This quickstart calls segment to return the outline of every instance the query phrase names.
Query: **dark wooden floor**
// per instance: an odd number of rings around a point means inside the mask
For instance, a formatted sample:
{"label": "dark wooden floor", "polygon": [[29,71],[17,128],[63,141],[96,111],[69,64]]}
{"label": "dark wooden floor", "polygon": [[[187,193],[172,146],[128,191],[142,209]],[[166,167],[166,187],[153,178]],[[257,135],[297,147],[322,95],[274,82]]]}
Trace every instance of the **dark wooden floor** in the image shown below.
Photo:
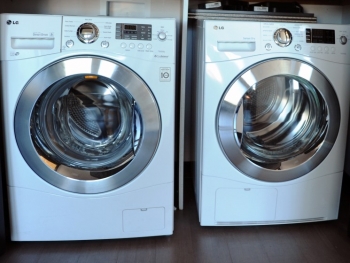
{"label": "dark wooden floor", "polygon": [[310,262],[321,263],[340,262],[350,262],[350,239],[347,235],[347,230],[350,211],[350,187],[343,190],[339,219],[335,221],[288,225],[231,227],[200,227],[199,225],[191,183],[187,177],[185,193],[185,210],[175,212],[175,230],[173,236],[132,239],[67,242],[13,242],[9,244],[4,255],[0,256],[0,262],[13,263],[11,262],[25,263],[40,262],[44,263],[73,262],[89,263],[130,262],[157,262],[161,263],[176,262],[197,262],[201,263],[210,262],[232,262],[245,263],[274,262],[278,263],[293,262],[303,263]]}

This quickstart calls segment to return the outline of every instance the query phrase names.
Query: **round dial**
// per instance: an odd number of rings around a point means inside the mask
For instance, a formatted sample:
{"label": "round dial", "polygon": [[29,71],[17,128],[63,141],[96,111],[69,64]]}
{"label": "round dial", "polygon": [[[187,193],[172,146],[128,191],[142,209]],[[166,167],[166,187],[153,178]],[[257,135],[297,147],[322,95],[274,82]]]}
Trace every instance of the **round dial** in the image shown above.
{"label": "round dial", "polygon": [[99,30],[97,26],[95,24],[91,23],[85,23],[81,25],[80,25],[78,29],[77,30],[77,36],[80,41],[86,44],[90,44],[94,42],[98,39],[99,35]]}
{"label": "round dial", "polygon": [[341,36],[340,38],[340,42],[343,46],[344,45],[347,43],[347,37],[345,36]]}
{"label": "round dial", "polygon": [[286,47],[290,45],[292,41],[292,35],[290,31],[284,28],[279,28],[281,29],[276,30],[274,34],[274,41],[277,45],[282,47]]}
{"label": "round dial", "polygon": [[158,38],[161,40],[165,40],[167,37],[166,33],[164,32],[159,32],[158,34]]}

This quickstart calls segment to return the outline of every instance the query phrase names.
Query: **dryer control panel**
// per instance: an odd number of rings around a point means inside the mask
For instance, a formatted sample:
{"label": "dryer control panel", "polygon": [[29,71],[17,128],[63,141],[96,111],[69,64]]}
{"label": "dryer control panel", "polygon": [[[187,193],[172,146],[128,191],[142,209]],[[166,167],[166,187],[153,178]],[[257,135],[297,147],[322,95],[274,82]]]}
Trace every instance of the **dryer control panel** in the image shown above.
{"label": "dryer control panel", "polygon": [[[347,41],[350,36],[350,27],[346,25],[316,24],[286,23],[261,23],[261,41],[262,39],[261,47],[267,52],[280,52],[295,53],[341,63],[350,63],[350,47],[348,41]],[[290,42],[288,45],[280,45],[275,36],[277,32],[281,31],[289,32],[288,34]]]}
{"label": "dryer control panel", "polygon": [[238,59],[252,56],[268,54],[291,55],[297,54],[310,57],[317,58],[338,63],[343,63],[350,64],[350,25],[342,25],[307,23],[273,22],[259,22],[212,20],[198,21],[197,28],[198,36],[204,37],[205,58],[207,62],[224,61]]}

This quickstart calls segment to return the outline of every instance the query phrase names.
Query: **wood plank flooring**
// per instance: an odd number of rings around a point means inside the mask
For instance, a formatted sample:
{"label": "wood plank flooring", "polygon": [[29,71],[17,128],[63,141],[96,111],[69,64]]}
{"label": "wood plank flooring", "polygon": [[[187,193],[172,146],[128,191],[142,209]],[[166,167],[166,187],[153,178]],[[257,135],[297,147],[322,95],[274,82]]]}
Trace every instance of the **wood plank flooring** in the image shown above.
{"label": "wood plank flooring", "polygon": [[185,210],[175,212],[175,230],[172,236],[114,240],[47,242],[9,242],[4,255],[0,256],[0,262],[9,263],[105,263],[113,262],[118,263],[136,262],[169,263],[173,262],[184,263],[204,263],[208,262],[233,263],[282,263],[311,263],[350,262],[350,239],[347,235],[348,222],[350,214],[350,187],[344,185],[341,202],[339,219],[334,221],[287,225],[260,226],[224,227],[199,227],[195,201],[190,178],[187,178],[185,192]]}

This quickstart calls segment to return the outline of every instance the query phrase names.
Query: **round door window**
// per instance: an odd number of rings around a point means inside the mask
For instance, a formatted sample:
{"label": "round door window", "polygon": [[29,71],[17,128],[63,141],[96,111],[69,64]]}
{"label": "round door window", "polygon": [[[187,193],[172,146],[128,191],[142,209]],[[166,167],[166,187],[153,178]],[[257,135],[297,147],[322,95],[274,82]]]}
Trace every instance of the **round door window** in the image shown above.
{"label": "round door window", "polygon": [[221,146],[231,163],[247,175],[263,181],[284,181],[294,179],[303,175],[315,168],[328,154],[337,136],[340,123],[340,113],[339,104],[333,88],[325,77],[310,65],[295,60],[283,59],[267,61],[257,65],[245,72],[230,85],[221,102],[218,114],[218,135]]}
{"label": "round door window", "polygon": [[[142,128],[142,121],[140,109],[131,94],[118,84],[104,77],[80,75],[64,79],[56,83],[41,95],[34,107],[31,117],[31,133],[33,144],[42,158],[62,174],[70,176],[73,168],[84,171],[89,171],[91,176],[99,178],[107,177],[114,174],[133,159],[138,149],[140,139],[143,133]],[[82,179],[85,173],[81,173]]]}
{"label": "round door window", "polygon": [[15,120],[15,130],[17,142],[23,156],[31,168],[42,178],[57,187],[70,191],[80,193],[97,193],[111,190],[123,185],[139,175],[151,160],[158,145],[160,134],[160,116],[157,104],[148,86],[132,71],[119,63],[96,57],[69,59],[57,62],[39,72],[26,86],[17,105]]}

